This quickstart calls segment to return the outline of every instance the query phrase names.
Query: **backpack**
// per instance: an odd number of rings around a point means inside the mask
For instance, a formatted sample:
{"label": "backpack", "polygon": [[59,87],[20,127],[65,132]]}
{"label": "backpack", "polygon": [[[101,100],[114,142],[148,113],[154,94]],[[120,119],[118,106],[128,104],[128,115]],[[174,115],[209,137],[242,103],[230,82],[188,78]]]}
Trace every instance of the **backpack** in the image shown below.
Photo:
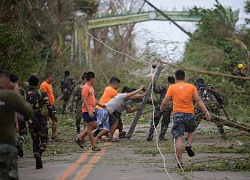
{"label": "backpack", "polygon": [[[44,117],[49,115],[49,111],[46,104],[42,102],[41,115],[44,116]],[[41,98],[43,99],[42,93],[41,89],[38,89],[38,93]]]}
{"label": "backpack", "polygon": [[47,110],[47,106],[44,102],[43,104],[43,98],[42,91],[41,89],[37,89],[39,90],[28,91],[26,97],[27,101],[31,104],[35,112],[39,110],[40,108],[40,111],[41,109],[40,114],[45,117],[49,114],[48,108]]}
{"label": "backpack", "polygon": [[74,87],[73,86],[73,79],[69,78],[70,77],[65,77],[61,82],[61,87],[62,93],[71,93],[72,92]]}

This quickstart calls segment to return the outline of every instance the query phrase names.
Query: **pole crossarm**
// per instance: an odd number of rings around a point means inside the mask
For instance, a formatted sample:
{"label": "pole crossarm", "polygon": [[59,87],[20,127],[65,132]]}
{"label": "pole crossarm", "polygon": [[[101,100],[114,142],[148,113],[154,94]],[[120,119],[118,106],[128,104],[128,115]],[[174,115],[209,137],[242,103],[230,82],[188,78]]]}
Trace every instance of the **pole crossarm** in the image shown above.
{"label": "pole crossarm", "polygon": [[[140,107],[141,110],[139,111],[137,111],[136,115],[128,132],[126,135],[126,137],[130,139],[132,137],[132,133],[133,133],[136,126],[138,122],[140,117],[142,114],[146,104],[147,104],[148,100],[151,95],[152,89],[152,82],[151,82],[147,90],[147,94],[146,95],[143,99],[141,104]],[[158,79],[161,72],[163,68],[163,67],[164,66],[160,65],[157,70],[154,77],[154,81],[155,83]]]}

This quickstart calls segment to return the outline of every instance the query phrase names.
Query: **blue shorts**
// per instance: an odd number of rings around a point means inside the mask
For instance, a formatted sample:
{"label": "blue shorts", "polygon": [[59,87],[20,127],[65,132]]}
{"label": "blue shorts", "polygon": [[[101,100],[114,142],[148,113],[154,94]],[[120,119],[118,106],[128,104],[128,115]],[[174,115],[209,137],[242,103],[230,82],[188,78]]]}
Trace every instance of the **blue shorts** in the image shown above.
{"label": "blue shorts", "polygon": [[110,131],[110,128],[109,115],[108,111],[104,108],[102,108],[98,110],[97,115],[97,123],[98,129],[102,130],[103,129]]}
{"label": "blue shorts", "polygon": [[84,112],[83,114],[82,112],[82,116],[85,122],[86,120],[87,124],[89,122],[97,121],[95,112],[93,112],[94,116],[94,118],[91,118],[88,113],[89,112]]}
{"label": "blue shorts", "polygon": [[99,109],[97,108],[94,109],[96,114],[97,114],[97,113]]}
{"label": "blue shorts", "polygon": [[194,132],[196,128],[195,117],[195,115],[194,114],[186,113],[176,113],[173,115],[173,119],[172,134],[173,138],[176,138],[180,136],[184,136],[184,132]]}

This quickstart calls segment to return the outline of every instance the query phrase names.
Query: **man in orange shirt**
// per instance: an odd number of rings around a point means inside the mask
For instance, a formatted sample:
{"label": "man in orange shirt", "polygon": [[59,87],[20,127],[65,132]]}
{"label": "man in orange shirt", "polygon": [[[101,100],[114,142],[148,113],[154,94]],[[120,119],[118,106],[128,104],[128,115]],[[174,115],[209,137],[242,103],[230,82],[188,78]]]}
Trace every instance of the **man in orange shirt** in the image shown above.
{"label": "man in orange shirt", "polygon": [[[114,77],[113,76],[110,80],[110,85],[106,87],[103,93],[102,97],[101,97],[99,102],[102,104],[105,104],[119,93],[117,91],[120,85],[120,80],[118,78]],[[102,108],[101,107],[97,105],[96,108],[98,109]]]}
{"label": "man in orange shirt", "polygon": [[[103,93],[102,97],[101,97],[99,102],[102,104],[106,104],[108,102],[118,94],[117,89],[119,88],[120,84],[120,80],[116,77],[112,77],[110,80],[110,85],[106,87]],[[116,129],[117,129],[118,123],[119,123],[117,118],[116,118],[115,114],[111,113],[113,114],[109,114],[110,132],[110,137],[113,137],[113,135]],[[101,131],[98,129],[94,132],[94,136],[98,136],[96,135]],[[96,106],[97,109],[99,110],[101,108],[100,106]]]}
{"label": "man in orange shirt", "polygon": [[[58,117],[56,113],[56,109],[54,105],[55,99],[54,97],[52,83],[54,82],[55,76],[53,72],[49,72],[46,74],[46,78],[44,82],[40,85],[40,89],[41,89],[45,92],[46,92],[49,98],[49,101],[51,105],[56,118],[58,119]],[[51,140],[54,140],[57,136],[56,132],[57,126],[57,122],[53,121],[52,124],[52,131]],[[47,118],[49,118],[48,116]]]}
{"label": "man in orange shirt", "polygon": [[83,102],[82,109],[82,114],[84,121],[88,122],[86,127],[82,133],[77,135],[75,141],[80,147],[80,148],[84,149],[83,142],[85,137],[88,135],[90,139],[92,146],[92,151],[100,151],[101,149],[97,147],[96,146],[95,140],[92,132],[97,126],[97,121],[95,112],[95,108],[96,104],[100,106],[101,107],[106,107],[100,103],[96,101],[94,94],[94,91],[93,86],[96,80],[95,81],[95,76],[94,72],[88,72],[87,75],[86,80],[87,80],[85,84],[82,88],[82,98]]}
{"label": "man in orange shirt", "polygon": [[183,168],[182,158],[183,140],[184,136],[184,132],[188,132],[188,141],[185,147],[190,158],[195,155],[192,149],[191,145],[194,138],[196,126],[195,120],[193,100],[194,99],[202,110],[205,112],[206,117],[207,121],[211,119],[209,112],[203,102],[199,96],[196,87],[191,84],[185,83],[185,72],[180,69],[175,72],[176,85],[175,83],[169,87],[165,97],[162,102],[160,109],[160,112],[163,112],[169,101],[172,99],[173,105],[173,118],[172,135],[174,139],[175,137],[176,143],[176,151],[178,162],[178,167]]}

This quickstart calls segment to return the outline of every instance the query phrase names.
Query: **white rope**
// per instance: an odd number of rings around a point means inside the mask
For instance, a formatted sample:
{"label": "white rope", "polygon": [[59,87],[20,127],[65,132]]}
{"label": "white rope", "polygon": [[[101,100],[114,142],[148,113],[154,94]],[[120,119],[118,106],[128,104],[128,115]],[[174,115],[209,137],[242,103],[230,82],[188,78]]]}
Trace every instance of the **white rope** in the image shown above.
{"label": "white rope", "polygon": [[161,150],[159,146],[158,139],[158,131],[156,127],[155,126],[154,116],[155,112],[155,106],[153,100],[153,83],[151,84],[152,88],[151,86],[152,90],[151,95],[151,99],[153,107],[153,111],[152,118],[153,124],[156,134],[156,140],[155,138],[157,148],[163,160],[164,169],[166,173],[171,180],[173,180],[173,179],[170,175],[167,169],[166,165],[166,161],[164,155],[163,155]]}
{"label": "white rope", "polygon": [[[150,65],[151,73],[151,79],[153,79],[153,71],[152,64],[147,62],[141,61],[125,53],[114,49],[104,43],[98,39],[96,38],[88,32],[86,31],[87,34],[94,39],[102,44],[109,49],[117,53],[122,54],[136,61],[145,63]],[[171,180],[173,180],[173,179],[168,172],[166,167],[165,158],[161,151],[161,150],[158,143],[158,139],[156,137],[156,142],[158,150],[160,153],[163,159],[164,163],[164,169],[166,173]],[[153,101],[153,83],[151,83],[152,87],[151,87],[152,89],[151,94],[151,98],[153,106],[153,108],[155,108]],[[153,111],[153,125],[154,123],[154,110]],[[157,130],[156,130],[156,134],[157,134]],[[156,129],[155,127],[155,124],[154,127]]]}

